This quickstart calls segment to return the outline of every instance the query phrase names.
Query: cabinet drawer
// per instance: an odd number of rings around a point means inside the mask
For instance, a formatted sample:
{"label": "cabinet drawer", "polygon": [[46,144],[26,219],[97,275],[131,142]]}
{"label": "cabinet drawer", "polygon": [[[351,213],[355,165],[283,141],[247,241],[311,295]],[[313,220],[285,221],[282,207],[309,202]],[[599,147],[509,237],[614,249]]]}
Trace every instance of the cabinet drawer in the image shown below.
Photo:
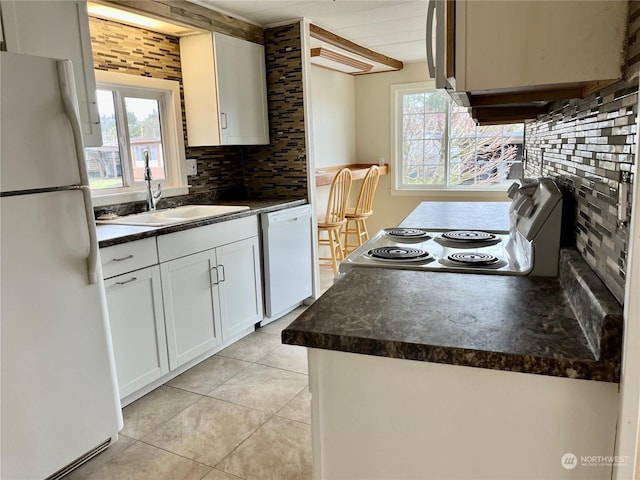
{"label": "cabinet drawer", "polygon": [[257,215],[250,216],[222,222],[157,237],[158,245],[158,254],[160,262],[165,262],[177,258],[203,251],[240,240],[258,235],[258,226]]}
{"label": "cabinet drawer", "polygon": [[157,249],[155,237],[131,242],[100,249],[101,260],[104,278],[108,278],[128,272],[150,266],[158,263]]}

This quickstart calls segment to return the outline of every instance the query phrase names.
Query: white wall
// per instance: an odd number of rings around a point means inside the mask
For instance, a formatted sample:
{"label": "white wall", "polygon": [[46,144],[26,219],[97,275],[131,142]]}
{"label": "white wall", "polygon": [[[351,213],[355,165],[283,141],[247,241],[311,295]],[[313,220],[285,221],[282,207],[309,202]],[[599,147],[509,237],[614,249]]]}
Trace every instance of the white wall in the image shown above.
{"label": "white wall", "polygon": [[[384,157],[392,170],[394,160],[392,156],[391,131],[390,86],[394,84],[411,83],[425,81],[429,78],[426,63],[407,63],[402,71],[356,76],[356,149],[358,161],[362,163],[377,163],[380,156]],[[374,214],[367,222],[370,233],[386,227],[395,226],[405,217],[422,201],[430,200],[471,201],[477,200],[490,201],[499,201],[508,199],[505,194],[484,192],[471,192],[471,194],[453,192],[435,193],[423,193],[407,195],[391,195],[392,175],[381,176],[373,206]]]}
{"label": "white wall", "polygon": [[[357,163],[356,154],[356,114],[355,91],[355,77],[347,74],[312,65],[310,70],[311,74],[310,80],[312,127],[311,135],[314,152],[315,168],[319,168]],[[315,196],[315,208],[319,218],[323,218],[325,214],[330,186],[316,187]],[[330,254],[328,248],[322,247],[319,251],[320,257],[326,257]]]}
{"label": "white wall", "polygon": [[355,77],[328,69],[312,65],[311,72],[311,93],[313,124],[313,145],[315,152],[316,168],[355,163],[356,159],[356,119],[355,96]]}

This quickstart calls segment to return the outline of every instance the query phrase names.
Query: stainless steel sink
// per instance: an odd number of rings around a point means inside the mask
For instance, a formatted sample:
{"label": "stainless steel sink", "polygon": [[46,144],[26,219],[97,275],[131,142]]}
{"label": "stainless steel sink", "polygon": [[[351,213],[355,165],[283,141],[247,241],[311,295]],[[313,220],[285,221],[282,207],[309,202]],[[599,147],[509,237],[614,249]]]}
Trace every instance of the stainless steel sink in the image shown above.
{"label": "stainless steel sink", "polygon": [[130,225],[145,226],[167,226],[205,218],[214,217],[242,211],[249,210],[249,206],[227,205],[186,205],[179,207],[125,216],[107,220],[96,220],[98,224]]}

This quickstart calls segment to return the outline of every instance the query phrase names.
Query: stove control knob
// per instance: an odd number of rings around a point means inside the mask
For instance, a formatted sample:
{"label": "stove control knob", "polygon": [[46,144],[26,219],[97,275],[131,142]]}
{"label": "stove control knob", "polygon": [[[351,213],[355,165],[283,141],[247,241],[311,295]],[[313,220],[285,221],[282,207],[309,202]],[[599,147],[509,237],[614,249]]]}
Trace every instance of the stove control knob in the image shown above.
{"label": "stove control knob", "polygon": [[511,184],[507,191],[507,194],[509,198],[513,199],[515,196],[519,188],[519,184],[516,182],[515,182]]}
{"label": "stove control knob", "polygon": [[531,198],[522,196],[519,200],[515,208],[518,215],[525,217],[530,217],[533,212],[535,207],[535,203]]}

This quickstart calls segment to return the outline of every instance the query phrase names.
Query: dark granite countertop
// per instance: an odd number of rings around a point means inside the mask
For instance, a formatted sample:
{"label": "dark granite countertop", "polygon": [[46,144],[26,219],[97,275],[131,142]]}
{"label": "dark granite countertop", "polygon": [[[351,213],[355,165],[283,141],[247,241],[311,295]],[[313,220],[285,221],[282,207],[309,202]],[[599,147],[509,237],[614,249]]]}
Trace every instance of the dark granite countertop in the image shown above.
{"label": "dark granite countertop", "polygon": [[619,382],[622,314],[613,313],[609,323],[615,325],[609,332],[611,349],[595,351],[586,336],[559,278],[484,275],[371,268],[353,268],[281,333],[283,343],[362,354],[528,373],[612,382]]}
{"label": "dark granite countertop", "polygon": [[509,222],[509,212],[510,202],[422,202],[398,225],[399,227],[462,230],[477,230],[508,231],[510,227]]}
{"label": "dark granite countertop", "polygon": [[249,210],[230,214],[161,227],[153,227],[107,224],[97,224],[97,231],[99,247],[102,248],[141,239],[180,231],[248,216],[271,212],[308,203],[306,199],[297,200],[269,199],[261,199],[257,200],[217,201],[213,204],[222,205],[249,205]]}

